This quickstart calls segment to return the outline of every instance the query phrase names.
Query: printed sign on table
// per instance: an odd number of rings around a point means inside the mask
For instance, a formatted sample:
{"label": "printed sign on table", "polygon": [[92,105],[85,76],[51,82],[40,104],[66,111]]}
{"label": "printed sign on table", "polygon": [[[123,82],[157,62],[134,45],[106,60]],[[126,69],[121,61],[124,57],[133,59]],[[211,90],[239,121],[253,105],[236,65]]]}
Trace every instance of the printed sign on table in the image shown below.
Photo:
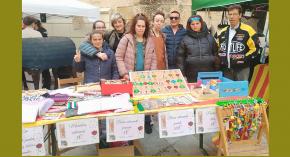
{"label": "printed sign on table", "polygon": [[107,135],[107,142],[124,141],[132,140],[137,139],[144,138],[144,114],[138,114],[134,115],[128,115],[118,116],[106,117],[106,125],[107,131],[106,129]]}
{"label": "printed sign on table", "polygon": [[176,137],[181,136],[195,134],[194,115],[194,110],[192,109],[188,109],[186,110],[178,110],[165,112],[161,112],[158,114],[159,124],[159,132],[160,138],[172,137]]}
{"label": "printed sign on table", "polygon": [[44,143],[43,130],[42,126],[38,126],[40,127],[24,128],[22,130],[22,156],[45,156],[46,154]]}
{"label": "printed sign on table", "polygon": [[206,133],[215,132],[219,131],[219,128],[216,113],[216,107],[211,107],[207,108],[202,108],[196,109],[196,133]]}
{"label": "printed sign on table", "polygon": [[76,146],[85,145],[96,143],[99,143],[99,134],[98,119],[96,118],[89,118],[91,119],[86,119],[74,120],[56,123],[56,127],[58,143],[58,147],[61,148],[72,147]]}

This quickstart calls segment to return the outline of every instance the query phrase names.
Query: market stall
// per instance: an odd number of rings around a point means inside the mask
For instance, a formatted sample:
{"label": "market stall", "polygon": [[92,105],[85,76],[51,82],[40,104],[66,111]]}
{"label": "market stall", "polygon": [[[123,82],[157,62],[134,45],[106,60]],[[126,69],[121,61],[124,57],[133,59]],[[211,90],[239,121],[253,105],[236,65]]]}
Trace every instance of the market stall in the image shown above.
{"label": "market stall", "polygon": [[[240,91],[247,90],[244,85],[238,82],[225,79],[214,78],[218,73],[214,73],[211,79],[200,79],[198,83],[187,85],[180,71],[181,70],[158,70],[154,71],[133,72],[129,74],[131,82],[123,80],[104,80],[99,84],[78,85],[50,91],[44,90],[28,91],[24,91],[22,96],[23,118],[23,155],[45,155],[42,132],[42,126],[49,125],[52,129],[50,132],[52,139],[52,155],[58,155],[59,149],[70,149],[77,146],[98,143],[102,143],[101,132],[102,121],[106,121],[106,142],[115,142],[133,140],[135,145],[139,138],[144,138],[144,119],[145,115],[157,115],[159,122],[159,134],[160,138],[164,138],[206,133],[219,131],[218,123],[216,113],[216,108],[221,101],[237,100],[255,100],[259,103],[264,104],[258,99],[250,99]],[[221,91],[228,93],[226,96],[219,97]],[[214,97],[203,97],[199,94],[215,96]],[[99,149],[99,153],[104,150],[112,148]],[[139,145],[139,151],[142,151],[142,146]],[[215,94],[210,94],[213,92],[218,92],[218,96]],[[119,147],[124,150],[129,147]],[[226,86],[222,87],[222,81]],[[236,92],[236,95],[228,94]],[[135,149],[131,145],[129,149]],[[124,88],[115,88],[120,86]],[[199,77],[205,76],[204,74]]]}

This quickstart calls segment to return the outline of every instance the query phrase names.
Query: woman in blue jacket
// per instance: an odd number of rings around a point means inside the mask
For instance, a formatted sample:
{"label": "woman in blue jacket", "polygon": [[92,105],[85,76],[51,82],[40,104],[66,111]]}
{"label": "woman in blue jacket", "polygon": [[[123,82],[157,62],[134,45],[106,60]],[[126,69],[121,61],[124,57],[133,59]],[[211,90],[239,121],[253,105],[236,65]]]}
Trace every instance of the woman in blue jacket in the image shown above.
{"label": "woman in blue jacket", "polygon": [[119,75],[116,63],[114,52],[108,47],[103,45],[104,41],[104,37],[102,32],[98,31],[94,31],[90,34],[89,39],[90,43],[93,47],[97,49],[97,54],[96,52],[95,56],[90,57],[83,55],[81,55],[80,51],[77,51],[75,57],[74,55],[74,60],[73,65],[77,72],[83,72],[84,70],[84,82],[87,83],[91,83],[98,82],[102,79],[106,79],[108,80],[115,79],[119,79]]}

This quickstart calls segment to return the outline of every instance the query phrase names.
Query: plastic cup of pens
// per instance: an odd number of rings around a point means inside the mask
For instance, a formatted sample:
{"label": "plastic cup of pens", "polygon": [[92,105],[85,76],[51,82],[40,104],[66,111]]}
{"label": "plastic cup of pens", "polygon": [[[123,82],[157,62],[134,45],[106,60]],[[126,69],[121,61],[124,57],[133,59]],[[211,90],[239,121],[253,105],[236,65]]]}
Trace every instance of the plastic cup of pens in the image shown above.
{"label": "plastic cup of pens", "polygon": [[78,110],[77,103],[76,101],[69,101],[68,103],[67,101],[66,107],[67,105],[67,109],[65,113],[65,117],[71,117],[79,115],[77,113]]}

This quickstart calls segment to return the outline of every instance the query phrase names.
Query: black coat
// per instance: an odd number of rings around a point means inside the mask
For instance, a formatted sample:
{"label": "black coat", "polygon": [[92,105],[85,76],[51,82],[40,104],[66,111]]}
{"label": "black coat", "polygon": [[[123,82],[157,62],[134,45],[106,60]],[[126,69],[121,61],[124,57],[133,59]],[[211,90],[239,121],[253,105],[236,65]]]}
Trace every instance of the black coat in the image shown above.
{"label": "black coat", "polygon": [[217,50],[217,45],[213,37],[208,31],[206,24],[204,22],[201,32],[195,32],[191,30],[187,30],[187,34],[186,35],[181,42],[181,43],[177,52],[177,59],[176,57],[177,66],[180,68],[183,73],[187,78],[188,82],[195,82],[197,78],[197,73],[203,71],[212,71],[216,70],[217,66],[217,56],[216,58]]}

